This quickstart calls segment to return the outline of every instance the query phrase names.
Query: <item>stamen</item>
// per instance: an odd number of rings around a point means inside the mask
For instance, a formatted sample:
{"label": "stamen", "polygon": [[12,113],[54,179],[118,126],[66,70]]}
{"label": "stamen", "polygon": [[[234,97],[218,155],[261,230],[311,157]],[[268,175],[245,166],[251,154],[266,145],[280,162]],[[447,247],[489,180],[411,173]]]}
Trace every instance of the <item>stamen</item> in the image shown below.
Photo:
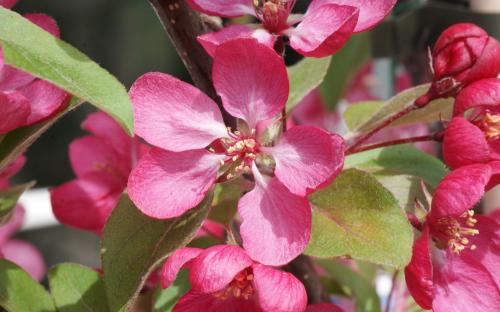
{"label": "stamen", "polygon": [[213,294],[214,297],[221,300],[225,300],[232,296],[237,299],[241,299],[248,300],[254,293],[254,289],[252,283],[253,279],[253,275],[251,269],[249,268],[244,270],[236,275],[231,283],[224,289],[220,291]]}
{"label": "stamen", "polygon": [[447,244],[451,251],[458,254],[467,248],[471,250],[475,250],[477,245],[472,245],[468,246],[471,241],[465,236],[474,236],[479,234],[479,230],[475,229],[474,227],[478,220],[473,218],[474,214],[474,210],[469,210],[461,215],[458,219],[455,219],[450,217],[446,217],[439,219],[437,223],[442,226],[441,232],[443,233],[444,237],[447,241]]}
{"label": "stamen", "polygon": [[485,137],[490,140],[497,139],[500,135],[500,114],[494,114],[486,113],[482,121],[481,125],[485,134]]}

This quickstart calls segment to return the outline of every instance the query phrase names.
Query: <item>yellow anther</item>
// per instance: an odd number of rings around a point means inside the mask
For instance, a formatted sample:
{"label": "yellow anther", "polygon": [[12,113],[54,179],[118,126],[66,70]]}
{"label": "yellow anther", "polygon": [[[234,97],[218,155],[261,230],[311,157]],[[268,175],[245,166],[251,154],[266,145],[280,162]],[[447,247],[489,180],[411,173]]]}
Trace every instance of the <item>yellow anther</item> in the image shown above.
{"label": "yellow anther", "polygon": [[489,139],[495,139],[499,137],[500,135],[500,115],[496,114],[494,114],[486,113],[482,122],[482,124],[486,138]]}

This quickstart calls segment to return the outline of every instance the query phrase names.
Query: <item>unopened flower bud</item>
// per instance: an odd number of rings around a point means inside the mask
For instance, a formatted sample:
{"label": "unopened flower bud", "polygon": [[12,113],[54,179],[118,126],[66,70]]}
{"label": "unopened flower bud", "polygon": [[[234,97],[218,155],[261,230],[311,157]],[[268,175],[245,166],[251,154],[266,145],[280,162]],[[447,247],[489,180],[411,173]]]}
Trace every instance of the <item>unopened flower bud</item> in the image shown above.
{"label": "unopened flower bud", "polygon": [[473,24],[467,23],[463,23],[453,25],[447,29],[440,35],[432,53],[432,65],[434,75],[432,85],[428,93],[421,97],[416,101],[416,105],[420,107],[424,106],[433,99],[454,96],[463,88],[469,84],[480,79],[497,77],[500,72],[500,43],[495,39],[491,37],[481,28]]}

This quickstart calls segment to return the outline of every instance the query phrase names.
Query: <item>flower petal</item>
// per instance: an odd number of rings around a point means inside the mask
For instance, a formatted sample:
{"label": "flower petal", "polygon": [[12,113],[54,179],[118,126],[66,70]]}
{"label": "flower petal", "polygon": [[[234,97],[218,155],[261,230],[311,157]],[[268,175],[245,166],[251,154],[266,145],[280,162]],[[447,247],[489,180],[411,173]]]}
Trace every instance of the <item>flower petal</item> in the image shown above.
{"label": "flower petal", "polygon": [[186,0],[195,10],[211,15],[225,17],[236,17],[244,15],[256,15],[252,4],[252,0]]}
{"label": "flower petal", "polygon": [[473,207],[482,197],[485,191],[485,187],[490,179],[492,170],[490,166],[486,164],[476,164],[459,168],[454,170],[446,176],[437,186],[432,202],[432,209],[428,216],[429,222],[436,222],[439,218],[447,216],[457,217]]}
{"label": "flower petal", "polygon": [[271,34],[264,29],[253,29],[246,25],[238,24],[234,24],[225,27],[219,31],[205,34],[198,37],[197,39],[199,43],[203,46],[206,51],[210,56],[214,57],[216,49],[222,44],[230,40],[240,38],[252,38],[257,39],[258,42],[267,46],[273,49],[276,37]]}
{"label": "flower petal", "polygon": [[11,66],[4,63],[3,56],[3,52],[0,46],[0,91],[11,91],[28,84],[37,78],[30,74],[15,68]]}
{"label": "flower petal", "polygon": [[82,178],[73,180],[59,186],[50,190],[52,208],[55,216],[62,224],[83,230],[90,231],[100,234],[108,217],[118,202],[121,194],[125,187],[124,183],[117,180],[111,175],[101,172],[94,172]]}
{"label": "flower petal", "polygon": [[19,0],[0,0],[0,6],[4,7],[5,8],[9,9],[15,5],[18,1]]}
{"label": "flower petal", "polygon": [[13,161],[4,169],[0,173],[0,190],[8,187],[9,183],[8,179],[13,176],[21,170],[24,165],[26,161],[26,157],[24,155],[20,155],[22,156],[19,156]]}
{"label": "flower petal", "polygon": [[331,55],[338,51],[345,44],[352,34],[357,22],[359,13],[359,9],[354,7],[334,4],[326,4],[319,6],[313,6],[309,8],[300,24],[294,29],[292,28],[286,31],[290,38],[290,46],[303,55],[309,57],[323,57]]}
{"label": "flower petal", "polygon": [[28,100],[21,93],[17,92],[10,92],[8,93],[0,92],[0,134],[3,134],[20,127],[24,125],[30,113],[30,104]]}
{"label": "flower petal", "polygon": [[95,136],[102,139],[111,144],[116,151],[123,157],[127,159],[131,157],[133,139],[129,137],[118,123],[108,115],[101,111],[89,114],[82,124],[82,128],[90,132]]}
{"label": "flower petal", "polygon": [[36,80],[28,85],[17,90],[28,99],[30,103],[31,112],[26,121],[26,125],[30,125],[47,119],[66,108],[69,102],[69,95],[61,89],[43,80]]}
{"label": "flower petal", "polygon": [[490,79],[485,79],[474,82],[462,90],[457,97],[454,106],[454,116],[458,115],[462,116],[468,109],[475,108],[497,109],[500,105],[500,79],[496,78],[492,78]]}
{"label": "flower petal", "polygon": [[254,165],[254,174],[256,181],[254,189],[241,198],[238,205],[238,210],[242,220],[240,229],[244,247],[250,257],[256,261],[264,264],[277,266],[286,264],[299,255],[305,248],[310,239],[311,225],[311,208],[306,198],[291,193],[276,177],[266,181],[259,181],[258,172]]}
{"label": "flower petal", "polygon": [[45,14],[41,13],[30,13],[28,14],[23,15],[23,16],[30,21],[44,30],[56,37],[60,37],[60,30],[58,26],[56,21],[51,17]]}
{"label": "flower petal", "polygon": [[114,176],[121,181],[126,181],[131,168],[131,163],[126,161],[129,159],[122,159],[120,156],[107,141],[93,136],[87,136],[77,139],[72,142],[69,147],[69,156],[72,167],[77,177],[82,177],[91,172],[105,172]]}
{"label": "flower petal", "polygon": [[241,299],[240,300],[230,297],[224,300],[218,299],[212,294],[208,294],[190,290],[180,298],[173,310],[173,312],[197,312],[201,311],[208,312],[262,312],[257,303],[251,299],[247,300]]}
{"label": "flower petal", "polygon": [[415,301],[424,309],[431,309],[434,294],[433,275],[433,267],[430,254],[429,245],[429,241],[430,237],[429,232],[429,227],[425,226],[421,235],[415,242],[413,246],[413,252],[411,260],[407,267],[405,269],[405,278],[408,289]]}
{"label": "flower petal", "polygon": [[46,266],[42,255],[38,249],[33,245],[27,242],[19,240],[11,240],[7,242],[7,243],[0,247],[0,252],[4,254],[5,259],[15,263],[22,268],[32,276],[35,280],[41,281],[46,273]]}
{"label": "flower petal", "polygon": [[200,203],[213,185],[216,179],[221,160],[224,156],[213,154],[203,149],[180,152],[172,152],[154,148],[140,160],[129,176],[128,185],[128,191],[132,200],[143,213],[153,218],[166,219],[179,216]]}
{"label": "flower petal", "polygon": [[453,168],[457,168],[472,164],[485,163],[491,161],[490,147],[482,130],[465,119],[461,117],[454,117],[447,127],[445,131],[443,142],[443,157],[447,165]]}
{"label": "flower petal", "polygon": [[354,31],[359,32],[364,31],[374,26],[383,20],[390,12],[395,5],[398,0],[313,0],[309,7],[309,11],[312,5],[314,7],[332,3],[334,4],[355,7],[359,9],[359,18],[356,27]]}
{"label": "flower petal", "polygon": [[458,255],[448,251],[446,257],[444,265],[439,269],[435,271],[435,297],[433,305],[434,311],[448,311],[452,312],[465,311],[482,311],[489,312],[497,311],[500,304],[500,278],[498,275],[498,264],[500,260],[500,238],[499,225],[495,222],[487,217],[477,216],[478,220],[477,227],[479,230],[479,234],[472,237],[470,244],[474,244],[478,247],[474,250],[466,249]]}
{"label": "flower petal", "polygon": [[343,312],[343,310],[339,307],[336,305],[329,303],[323,302],[321,303],[308,305],[305,312]]}
{"label": "flower petal", "polygon": [[209,248],[203,251],[192,261],[189,278],[193,290],[205,293],[212,293],[223,289],[231,282],[238,273],[251,266],[253,262],[248,256],[243,249],[234,245],[218,245]]}
{"label": "flower petal", "polygon": [[282,111],[288,98],[289,84],[286,68],[280,56],[272,49],[259,43],[254,39],[235,39],[222,45],[216,50],[213,67],[213,80],[216,91],[221,96],[224,107],[231,115],[245,120],[250,127],[254,129],[259,121],[270,119]]}
{"label": "flower petal", "polygon": [[262,149],[274,157],[276,163],[275,176],[293,193],[300,196],[306,196],[337,174],[342,169],[344,160],[343,149],[343,140],[337,136],[341,140],[333,140],[329,133],[321,129],[310,126],[296,126],[284,133],[276,146]]}
{"label": "flower petal", "polygon": [[283,312],[302,312],[305,310],[307,303],[307,296],[305,288],[299,280],[290,273],[279,270],[260,264],[256,264],[253,266],[254,284],[260,305],[264,311]]}
{"label": "flower petal", "polygon": [[196,248],[186,247],[175,251],[172,255],[168,257],[163,266],[161,270],[161,282],[164,289],[169,287],[175,280],[179,271],[189,263],[193,259],[197,257],[204,249]]}
{"label": "flower petal", "polygon": [[149,73],[140,77],[131,87],[130,94],[134,107],[134,113],[136,134],[143,138],[151,144],[164,149],[178,152],[193,149],[205,148],[215,139],[227,136],[227,130],[223,122],[219,108],[211,99],[196,88],[169,75],[160,73]]}

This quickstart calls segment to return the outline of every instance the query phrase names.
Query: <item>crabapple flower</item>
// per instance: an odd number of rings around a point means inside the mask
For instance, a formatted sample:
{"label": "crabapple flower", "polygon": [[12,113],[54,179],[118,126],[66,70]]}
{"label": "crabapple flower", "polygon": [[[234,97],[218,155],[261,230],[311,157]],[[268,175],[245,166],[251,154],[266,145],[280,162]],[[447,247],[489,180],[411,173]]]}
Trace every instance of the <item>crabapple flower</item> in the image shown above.
{"label": "crabapple flower", "polygon": [[118,202],[123,191],[126,187],[128,176],[132,168],[144,147],[128,136],[114,120],[103,112],[97,112],[89,115],[83,123],[82,128],[90,132],[90,135],[77,139],[69,145],[69,156],[71,164],[77,178],[50,190],[51,200],[53,211],[57,219],[62,223],[66,225],[100,234],[109,215]]}
{"label": "crabapple flower", "polygon": [[261,24],[256,27],[248,25],[230,25],[217,32],[199,36],[198,40],[210,55],[214,55],[217,46],[231,39],[252,37],[262,43],[272,47],[278,37],[285,36],[289,38],[291,47],[304,56],[313,57],[323,57],[331,55],[341,48],[353,33],[364,31],[378,23],[388,14],[395,4],[397,0],[383,0],[379,1],[367,0],[312,0],[306,13],[302,16],[292,16],[291,12],[295,4],[295,0],[219,0],[215,1],[209,0],[187,0],[193,8],[206,14],[227,17],[234,17],[246,15],[251,15],[257,18]]}
{"label": "crabapple flower", "polygon": [[500,44],[495,38],[491,37],[481,28],[473,24],[467,23],[459,23],[450,27],[443,32],[438,39],[432,53],[432,67],[434,76],[430,90],[416,101],[416,106],[423,106],[435,98],[455,96],[460,90],[469,84],[481,79],[497,77],[500,72]]}
{"label": "crabapple flower", "polygon": [[180,298],[173,310],[175,312],[204,311],[208,312],[225,311],[245,311],[301,312],[305,311],[307,303],[307,296],[304,286],[292,274],[254,262],[241,247],[230,245],[217,245],[207,249],[191,248],[187,247],[178,250],[167,259],[162,269],[161,276],[163,288],[168,288],[175,279],[178,272],[183,268],[189,268],[189,280],[192,288]]}
{"label": "crabapple flower", "polygon": [[500,224],[487,216],[475,216],[472,207],[480,200],[491,177],[498,169],[498,161],[490,164],[479,164],[462,167],[451,172],[438,185],[432,201],[431,209],[423,225],[422,235],[415,242],[411,261],[404,271],[408,288],[417,303],[423,308],[438,312],[473,311],[497,311],[500,304],[500,267]]}
{"label": "crabapple flower", "polygon": [[207,96],[195,88],[166,74],[150,73],[139,78],[131,88],[130,94],[134,107],[136,133],[154,146],[140,161],[129,177],[128,191],[132,200],[142,212],[154,218],[165,219],[179,216],[198,205],[217,181],[224,181],[243,174],[254,177],[256,186],[239,201],[238,210],[242,218],[241,232],[244,247],[252,258],[264,264],[277,265],[287,263],[303,251],[310,237],[311,217],[311,208],[306,198],[309,193],[321,187],[337,175],[343,164],[343,142],[341,138],[318,128],[306,126],[295,127],[286,132],[276,143],[262,141],[256,130],[258,124],[280,114],[287,100],[289,84],[283,60],[272,50],[253,39],[235,39],[219,47],[215,55],[213,69],[214,86],[226,111],[240,120],[238,129],[233,132],[224,125],[221,114],[216,104]]}
{"label": "crabapple flower", "polygon": [[[38,79],[30,74],[5,64],[2,50],[0,45],[0,135],[20,127],[34,124],[49,118],[66,107],[69,102],[69,94],[53,85],[48,82]],[[55,21],[49,16],[42,14],[27,14],[23,16],[45,30],[55,36],[59,36],[59,30]],[[0,5],[12,4],[12,1],[3,2]]]}
{"label": "crabapple flower", "polygon": [[306,312],[342,312],[343,310],[339,307],[336,305],[329,303],[324,302],[322,303],[308,305],[305,311]]}
{"label": "crabapple flower", "polygon": [[[445,129],[443,141],[443,154],[445,162],[452,168],[456,168],[477,163],[486,163],[500,159],[500,79],[494,78],[477,81],[471,84],[460,92],[457,97],[454,108],[454,116]],[[463,116],[469,111],[471,112],[467,117]]]}
{"label": "crabapple flower", "polygon": [[[45,274],[46,268],[42,255],[34,246],[27,242],[20,240],[10,238],[22,225],[25,213],[24,209],[21,205],[17,205],[10,220],[5,224],[0,226],[0,258],[4,258],[15,263],[21,267],[37,280],[41,280]],[[23,166],[25,162],[25,156],[20,156],[2,171],[0,173],[0,190],[6,190],[9,186],[9,178],[18,172]]]}
{"label": "crabapple flower", "polygon": [[0,0],[0,7],[3,7],[9,9],[13,7],[18,1],[19,0]]}

